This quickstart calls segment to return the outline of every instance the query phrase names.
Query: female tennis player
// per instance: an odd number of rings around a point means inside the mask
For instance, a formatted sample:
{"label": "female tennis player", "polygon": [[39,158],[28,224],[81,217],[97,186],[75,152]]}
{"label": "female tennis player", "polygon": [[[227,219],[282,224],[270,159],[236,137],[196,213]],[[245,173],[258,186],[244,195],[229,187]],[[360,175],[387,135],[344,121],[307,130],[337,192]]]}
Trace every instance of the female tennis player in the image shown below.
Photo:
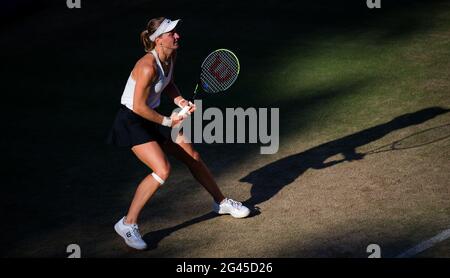
{"label": "female tennis player", "polygon": [[162,115],[156,110],[160,103],[160,96],[164,93],[178,106],[182,108],[190,104],[189,114],[196,110],[194,105],[183,98],[173,80],[173,74],[180,37],[175,28],[180,21],[161,17],[150,20],[146,29],[141,34],[141,40],[147,53],[137,61],[129,77],[121,98],[121,106],[118,112],[109,136],[108,141],[114,145],[130,147],[137,158],[153,171],[141,181],[138,186],[126,216],[119,220],[115,225],[115,231],[123,238],[128,246],[139,250],[146,249],[147,245],[142,238],[137,225],[139,214],[146,203],[169,176],[170,166],[165,154],[169,154],[186,164],[193,176],[213,197],[213,210],[219,214],[229,214],[236,218],[241,218],[249,216],[250,210],[239,202],[224,197],[217,185],[211,173],[191,143],[181,140],[171,141],[170,136],[165,137],[162,129],[168,129],[183,121],[184,117],[180,117],[175,113],[169,117]]}

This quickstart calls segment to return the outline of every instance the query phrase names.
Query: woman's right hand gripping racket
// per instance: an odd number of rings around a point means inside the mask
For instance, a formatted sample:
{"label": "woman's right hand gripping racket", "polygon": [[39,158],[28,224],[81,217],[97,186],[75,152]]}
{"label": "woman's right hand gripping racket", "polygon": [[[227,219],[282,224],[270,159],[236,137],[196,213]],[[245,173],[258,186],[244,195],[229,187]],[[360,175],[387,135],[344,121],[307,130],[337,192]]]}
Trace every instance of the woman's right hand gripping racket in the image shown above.
{"label": "woman's right hand gripping racket", "polygon": [[[201,85],[201,89],[206,93],[216,93],[226,91],[236,80],[240,70],[240,66],[238,58],[232,51],[225,49],[218,49],[209,54],[205,59],[201,65],[200,82],[196,85],[191,102],[189,103],[193,103],[198,92],[199,83]],[[178,114],[178,116],[183,116],[188,112],[191,107],[190,105],[186,105]]]}

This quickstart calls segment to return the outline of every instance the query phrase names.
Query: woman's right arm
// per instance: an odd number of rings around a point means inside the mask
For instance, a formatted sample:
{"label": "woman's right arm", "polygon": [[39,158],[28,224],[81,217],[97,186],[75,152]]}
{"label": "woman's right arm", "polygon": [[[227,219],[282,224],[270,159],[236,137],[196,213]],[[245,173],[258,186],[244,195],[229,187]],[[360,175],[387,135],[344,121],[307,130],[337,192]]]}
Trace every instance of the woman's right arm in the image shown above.
{"label": "woman's right arm", "polygon": [[[136,82],[133,101],[133,112],[148,120],[159,124],[163,124],[164,116],[158,113],[154,110],[149,107],[146,103],[150,90],[149,89],[157,75],[156,69],[150,64],[145,64],[137,67],[135,73],[135,78]],[[182,117],[172,116],[171,118],[173,126],[182,120]]]}

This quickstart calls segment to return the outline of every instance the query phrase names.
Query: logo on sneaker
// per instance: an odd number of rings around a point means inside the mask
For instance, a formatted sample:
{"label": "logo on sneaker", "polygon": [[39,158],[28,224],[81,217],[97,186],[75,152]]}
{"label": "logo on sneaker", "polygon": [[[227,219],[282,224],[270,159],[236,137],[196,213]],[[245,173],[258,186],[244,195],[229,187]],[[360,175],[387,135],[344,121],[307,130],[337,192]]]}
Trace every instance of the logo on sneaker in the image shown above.
{"label": "logo on sneaker", "polygon": [[132,236],[130,231],[129,230],[126,234],[127,237],[130,238]]}

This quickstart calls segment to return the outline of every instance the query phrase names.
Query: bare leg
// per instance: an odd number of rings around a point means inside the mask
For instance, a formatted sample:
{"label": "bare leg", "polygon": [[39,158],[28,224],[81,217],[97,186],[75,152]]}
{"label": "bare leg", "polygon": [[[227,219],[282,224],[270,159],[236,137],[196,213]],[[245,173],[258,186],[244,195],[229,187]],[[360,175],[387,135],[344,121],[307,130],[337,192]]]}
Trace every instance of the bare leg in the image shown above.
{"label": "bare leg", "polygon": [[187,166],[194,177],[212,196],[215,202],[219,203],[225,198],[218,186],[213,176],[208,168],[201,158],[198,152],[195,151],[191,143],[186,143],[182,140],[177,140],[177,143],[175,143],[169,140],[163,144],[162,147],[165,151],[184,163]]}
{"label": "bare leg", "polygon": [[[139,159],[156,173],[161,179],[165,180],[168,178],[170,170],[170,165],[161,148],[157,142],[153,141],[151,142],[139,145],[133,147],[132,150]],[[144,206],[157,190],[160,186],[160,184],[152,175],[148,175],[142,180],[137,189],[127,214],[126,221],[127,224],[132,224],[137,223],[138,216]]]}

